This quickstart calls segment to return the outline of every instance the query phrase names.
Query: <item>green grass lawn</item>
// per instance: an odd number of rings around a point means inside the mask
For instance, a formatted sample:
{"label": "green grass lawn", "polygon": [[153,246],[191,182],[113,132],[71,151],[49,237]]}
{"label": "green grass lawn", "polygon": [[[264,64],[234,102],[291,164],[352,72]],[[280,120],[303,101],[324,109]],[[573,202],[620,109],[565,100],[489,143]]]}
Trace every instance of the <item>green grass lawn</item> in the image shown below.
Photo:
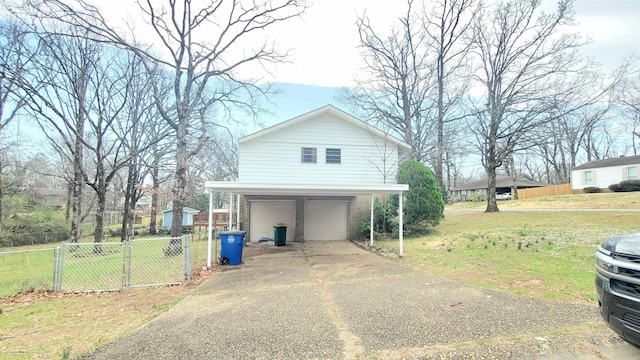
{"label": "green grass lawn", "polygon": [[[118,242],[103,243],[100,247],[100,251],[96,253],[94,244],[88,242],[82,243],[72,250],[70,244],[57,244],[60,249],[59,258],[64,261],[63,271],[58,274],[62,291],[96,291],[119,290],[129,286],[143,286],[182,282],[185,274],[184,255],[166,256],[164,250],[169,244],[169,239],[148,238],[134,240],[131,248]],[[0,297],[35,290],[53,290],[55,253],[50,243],[48,249],[41,245],[15,248],[10,252],[0,253]],[[199,266],[206,265],[207,255],[207,240],[190,241],[190,265],[193,271]]]}
{"label": "green grass lawn", "polygon": [[[640,228],[640,213],[634,212],[561,211],[505,211],[497,213],[485,213],[481,211],[448,209],[445,213],[445,218],[431,235],[404,240],[404,249],[408,263],[430,274],[489,288],[498,289],[520,294],[569,301],[595,301],[593,257],[596,248],[605,238]],[[397,241],[387,241],[384,245],[397,248]]]}
{"label": "green grass lawn", "polygon": [[[447,207],[444,220],[429,235],[405,240],[403,261],[429,274],[476,285],[525,295],[566,301],[591,303],[595,300],[593,278],[593,252],[605,238],[640,228],[640,212],[610,211],[588,211],[589,207],[596,209],[638,209],[640,194],[590,194],[538,199],[499,202],[502,212],[489,214],[482,212],[486,203],[465,203]],[[59,359],[69,352],[73,356],[135,329],[174,305],[191,290],[188,285],[182,286],[143,288],[119,292],[93,293],[80,295],[48,294],[43,297],[36,293],[3,302],[0,308],[0,327],[4,332],[3,351],[13,351],[11,359],[41,358],[46,359]],[[20,285],[28,274],[53,276],[52,251],[40,253],[30,253],[18,263],[0,259],[0,298],[6,286],[5,281],[10,276]],[[162,250],[166,243],[139,244],[138,254],[146,254],[150,273],[162,273],[165,267]],[[207,244],[205,240],[191,241],[192,270],[205,264]],[[87,256],[95,265],[116,266],[122,260],[115,254],[107,256]],[[397,248],[397,240],[376,242],[390,248]],[[560,208],[583,209],[579,211],[547,211]],[[11,250],[40,249],[45,246],[30,246]],[[28,270],[19,266],[24,263],[29,264]],[[539,210],[505,211],[532,208]]]}
{"label": "green grass lawn", "polygon": [[53,248],[45,248],[41,246],[29,246],[33,250],[27,251],[21,251],[9,253],[0,253],[0,293],[0,297],[33,290],[50,290],[53,284],[54,262],[55,257]]}

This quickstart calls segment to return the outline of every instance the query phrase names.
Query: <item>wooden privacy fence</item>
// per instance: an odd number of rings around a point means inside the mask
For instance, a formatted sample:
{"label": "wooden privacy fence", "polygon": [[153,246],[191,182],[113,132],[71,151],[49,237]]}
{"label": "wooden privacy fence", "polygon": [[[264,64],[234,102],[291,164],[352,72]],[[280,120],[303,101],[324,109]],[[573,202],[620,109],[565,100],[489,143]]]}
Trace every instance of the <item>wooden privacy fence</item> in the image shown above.
{"label": "wooden privacy fence", "polygon": [[572,194],[572,189],[570,183],[563,184],[543,187],[523,189],[518,189],[518,199],[527,199],[546,196],[551,196],[568,194]]}

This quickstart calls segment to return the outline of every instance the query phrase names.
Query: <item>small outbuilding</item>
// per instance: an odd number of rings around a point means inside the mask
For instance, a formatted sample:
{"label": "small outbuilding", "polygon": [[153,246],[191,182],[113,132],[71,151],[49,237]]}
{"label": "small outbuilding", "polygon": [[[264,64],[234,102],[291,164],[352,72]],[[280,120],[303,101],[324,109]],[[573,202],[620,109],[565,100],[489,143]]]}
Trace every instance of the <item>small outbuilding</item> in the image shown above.
{"label": "small outbuilding", "polygon": [[[200,212],[199,210],[187,207],[183,207],[183,215],[182,224],[183,226],[188,225],[194,225],[194,220],[193,218],[194,214],[198,214]],[[173,216],[172,209],[168,209],[163,211],[163,219],[162,226],[167,229],[171,227]]]}

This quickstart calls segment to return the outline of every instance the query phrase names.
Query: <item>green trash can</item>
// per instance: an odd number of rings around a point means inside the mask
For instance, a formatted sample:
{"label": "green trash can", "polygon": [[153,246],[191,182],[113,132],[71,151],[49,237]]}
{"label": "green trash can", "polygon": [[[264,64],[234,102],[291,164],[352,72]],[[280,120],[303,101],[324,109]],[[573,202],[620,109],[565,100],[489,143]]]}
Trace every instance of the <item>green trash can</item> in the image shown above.
{"label": "green trash can", "polygon": [[274,224],[274,242],[275,246],[282,246],[286,245],[286,231],[287,225],[283,223],[278,223],[280,224]]}

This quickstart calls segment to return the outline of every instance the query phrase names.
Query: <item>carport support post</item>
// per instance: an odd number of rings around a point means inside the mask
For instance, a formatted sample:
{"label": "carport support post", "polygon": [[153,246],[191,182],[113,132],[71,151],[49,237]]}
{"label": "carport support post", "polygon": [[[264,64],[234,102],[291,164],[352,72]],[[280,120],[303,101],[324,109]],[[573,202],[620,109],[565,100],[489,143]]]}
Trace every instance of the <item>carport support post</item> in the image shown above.
{"label": "carport support post", "polygon": [[239,230],[240,230],[240,194],[237,194],[236,197],[236,202],[237,206],[236,213],[236,229]]}
{"label": "carport support post", "polygon": [[400,192],[399,195],[399,255],[403,254],[403,192]]}
{"label": "carport support post", "polygon": [[228,230],[231,231],[233,230],[233,208],[234,204],[233,197],[233,193],[230,193],[229,208],[229,209]]}
{"label": "carport support post", "polygon": [[371,198],[370,215],[370,246],[373,246],[374,242],[374,194],[371,194]]}
{"label": "carport support post", "polygon": [[212,242],[213,220],[212,212],[213,208],[213,191],[209,191],[209,208],[208,219],[207,250],[207,267],[210,268],[212,264]]}

